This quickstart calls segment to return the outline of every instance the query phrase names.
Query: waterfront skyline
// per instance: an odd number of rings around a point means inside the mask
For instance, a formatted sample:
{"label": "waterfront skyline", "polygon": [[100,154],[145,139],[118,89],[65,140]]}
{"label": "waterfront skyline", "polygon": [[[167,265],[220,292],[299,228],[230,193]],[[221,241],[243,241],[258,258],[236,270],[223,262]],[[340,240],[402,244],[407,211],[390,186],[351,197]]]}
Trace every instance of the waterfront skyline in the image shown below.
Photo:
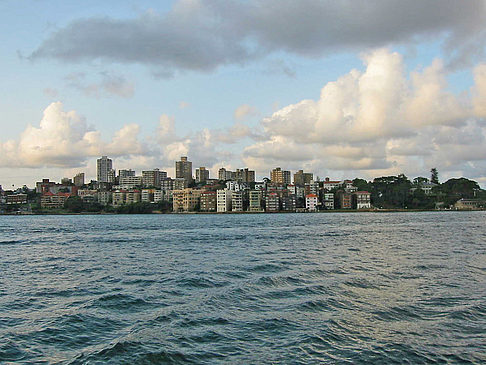
{"label": "waterfront skyline", "polygon": [[1,2],[4,51],[0,59],[0,73],[4,82],[0,142],[0,183],[5,186],[32,184],[44,175],[57,181],[84,171],[88,180],[96,177],[96,158],[106,154],[117,160],[116,168],[152,169],[157,167],[175,177],[173,162],[183,155],[191,156],[195,167],[206,166],[214,177],[221,166],[231,170],[246,166],[255,170],[259,179],[277,165],[292,171],[303,169],[321,177],[347,178],[391,175],[426,176],[431,167],[438,167],[442,179],[465,176],[486,185],[486,118],[485,1],[445,2],[361,2],[348,9],[345,2],[305,1],[296,6],[291,2],[261,2],[175,1],[159,6],[151,2],[103,3],[88,2],[82,9],[72,3]]}

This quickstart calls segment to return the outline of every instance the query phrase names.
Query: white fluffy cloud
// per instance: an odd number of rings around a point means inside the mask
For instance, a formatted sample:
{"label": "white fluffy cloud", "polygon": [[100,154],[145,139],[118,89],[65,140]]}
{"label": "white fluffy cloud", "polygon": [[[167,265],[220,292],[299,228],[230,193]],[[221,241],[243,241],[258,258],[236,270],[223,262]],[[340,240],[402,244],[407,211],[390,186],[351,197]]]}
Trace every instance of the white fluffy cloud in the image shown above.
{"label": "white fluffy cloud", "polygon": [[456,95],[448,90],[447,73],[441,60],[436,60],[425,69],[413,72],[407,77],[402,56],[384,49],[379,49],[362,56],[366,68],[363,72],[354,70],[323,87],[318,100],[306,100],[284,107],[261,121],[261,126],[267,138],[247,147],[244,151],[244,161],[261,171],[266,171],[274,165],[284,165],[295,170],[307,164],[318,170],[339,174],[343,171],[358,172],[369,177],[382,173],[424,173],[434,166],[449,172],[474,171],[469,177],[481,178],[485,172],[479,168],[486,159],[486,128],[484,118],[486,114],[486,66],[478,65],[474,70],[475,84],[469,94]]}
{"label": "white fluffy cloud", "polygon": [[116,132],[112,140],[106,143],[101,140],[99,132],[88,126],[85,119],[75,111],[64,111],[62,102],[53,102],[44,111],[42,119],[38,126],[28,125],[19,137],[18,141],[10,140],[0,144],[0,152],[2,156],[0,167],[73,167],[85,165],[88,158],[105,154],[116,156],[141,155],[147,154],[147,150],[143,148],[143,144],[138,140],[139,126],[135,124],[126,125]]}

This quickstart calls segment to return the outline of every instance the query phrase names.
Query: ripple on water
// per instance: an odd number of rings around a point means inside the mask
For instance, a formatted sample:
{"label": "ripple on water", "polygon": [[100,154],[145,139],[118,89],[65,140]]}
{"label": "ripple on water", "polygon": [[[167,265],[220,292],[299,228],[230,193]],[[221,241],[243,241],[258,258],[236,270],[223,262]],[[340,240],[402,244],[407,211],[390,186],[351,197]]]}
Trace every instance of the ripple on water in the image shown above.
{"label": "ripple on water", "polygon": [[319,363],[372,364],[486,363],[485,243],[485,213],[430,213],[387,214],[196,215],[0,217],[0,363],[124,364],[181,363],[208,364],[249,363],[315,364]]}

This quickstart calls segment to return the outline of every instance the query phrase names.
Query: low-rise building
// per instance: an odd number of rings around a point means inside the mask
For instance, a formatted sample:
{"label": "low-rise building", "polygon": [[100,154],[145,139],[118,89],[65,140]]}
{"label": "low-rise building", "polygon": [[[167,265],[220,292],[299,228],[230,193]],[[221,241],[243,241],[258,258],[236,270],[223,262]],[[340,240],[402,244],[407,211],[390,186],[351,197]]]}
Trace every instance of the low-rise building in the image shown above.
{"label": "low-rise building", "polygon": [[371,193],[370,193],[366,191],[358,191],[353,193],[354,204],[352,205],[357,209],[370,209],[371,207]]}
{"label": "low-rise building", "polygon": [[65,201],[72,195],[70,193],[66,193],[62,192],[54,193],[48,191],[41,196],[41,207],[44,208],[60,208],[64,207],[64,206]]}
{"label": "low-rise building", "polygon": [[334,208],[334,194],[332,193],[324,193],[323,196],[323,204],[325,209],[328,210],[333,210]]}
{"label": "low-rise building", "polygon": [[282,211],[291,212],[295,212],[296,208],[296,198],[294,194],[286,193],[288,194],[283,194],[281,197],[281,201]]}
{"label": "low-rise building", "polygon": [[459,199],[454,205],[454,209],[459,210],[472,210],[479,209],[481,206],[481,201],[474,199]]}
{"label": "low-rise building", "polygon": [[173,193],[173,212],[187,212],[194,211],[200,207],[200,201],[201,191],[197,189],[188,188],[181,190],[173,190],[172,195]]}
{"label": "low-rise building", "polygon": [[315,194],[307,194],[305,199],[306,205],[306,210],[312,212],[316,211],[317,210],[318,202],[318,196]]}
{"label": "low-rise building", "polygon": [[6,195],[5,199],[5,203],[8,205],[26,204],[27,202],[28,197],[27,194],[19,193],[16,194]]}

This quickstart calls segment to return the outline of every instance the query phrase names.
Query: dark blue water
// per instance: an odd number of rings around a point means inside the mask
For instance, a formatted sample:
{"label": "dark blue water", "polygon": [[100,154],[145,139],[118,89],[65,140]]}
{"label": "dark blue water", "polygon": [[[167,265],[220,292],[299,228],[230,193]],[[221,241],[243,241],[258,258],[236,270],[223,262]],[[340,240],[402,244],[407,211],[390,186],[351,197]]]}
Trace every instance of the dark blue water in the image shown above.
{"label": "dark blue water", "polygon": [[116,364],[187,363],[209,364],[226,363],[265,363],[308,364],[319,363],[380,364],[403,363],[486,363],[486,212],[458,213],[450,212],[430,213],[351,214],[77,216],[0,216],[0,363]]}

